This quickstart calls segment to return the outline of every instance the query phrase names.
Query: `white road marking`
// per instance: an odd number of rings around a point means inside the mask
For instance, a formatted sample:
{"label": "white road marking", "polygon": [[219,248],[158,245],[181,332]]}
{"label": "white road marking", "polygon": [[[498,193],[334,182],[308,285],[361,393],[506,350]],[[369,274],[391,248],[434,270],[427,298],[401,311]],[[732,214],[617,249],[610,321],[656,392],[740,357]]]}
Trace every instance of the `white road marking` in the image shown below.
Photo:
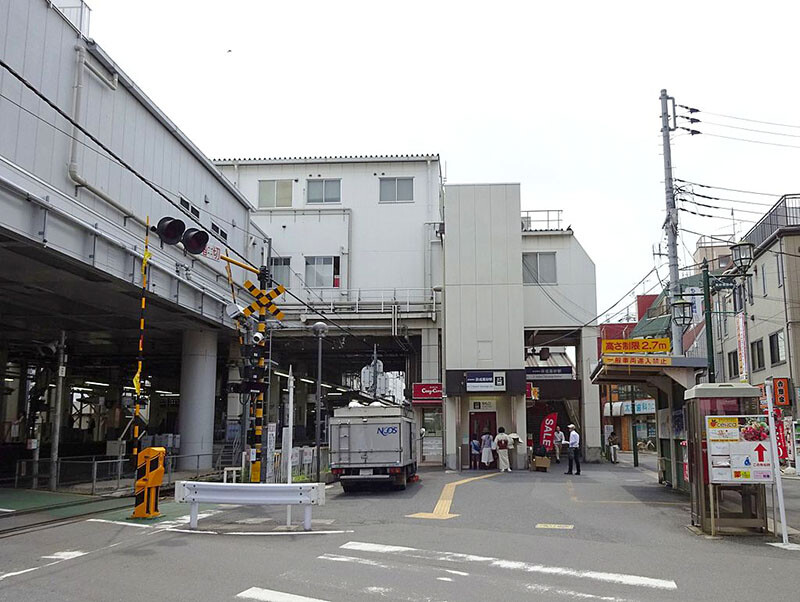
{"label": "white road marking", "polygon": [[13,512],[16,511],[12,509],[0,508],[0,512]]}
{"label": "white road marking", "polygon": [[237,594],[237,598],[251,599],[263,602],[327,602],[317,598],[313,598],[255,587],[251,588],[242,592]]}
{"label": "white road marking", "polygon": [[392,592],[392,589],[390,588],[375,586],[371,586],[364,589],[365,592],[376,594],[385,595]]}
{"label": "white road marking", "polygon": [[392,567],[374,560],[349,556],[333,554],[324,554],[316,558],[338,562],[359,564],[386,569],[391,569]]}
{"label": "white road marking", "polygon": [[452,578],[448,577],[437,577],[437,580],[442,581],[448,582],[452,582],[454,581]]}
{"label": "white road marking", "polygon": [[75,558],[86,555],[86,553],[81,551],[65,551],[63,552],[59,552],[52,555],[43,556],[40,558],[44,559],[67,560]]}
{"label": "white road marking", "polygon": [[461,576],[469,576],[469,573],[461,571],[453,570],[449,569],[445,569],[445,572]]}
{"label": "white road marking", "polygon": [[602,596],[548,586],[536,584],[529,584],[525,587],[531,592],[551,594],[564,596],[576,599],[593,600],[599,600],[605,602],[628,602],[626,599],[609,596]]}
{"label": "white road marking", "polygon": [[353,533],[353,530],[322,530],[318,531],[282,531],[260,532],[233,532],[225,533],[228,535],[253,536],[285,536],[308,535],[337,534]]}
{"label": "white road marking", "polygon": [[252,518],[247,518],[235,521],[238,524],[262,524],[268,522],[275,522],[275,519],[270,517],[254,517]]}
{"label": "white road marking", "polygon": [[213,534],[215,535],[220,534],[216,531],[214,531],[191,529],[171,528],[170,528],[164,530],[170,532],[198,534]]}
{"label": "white road marking", "polygon": [[677,585],[674,581],[634,575],[596,571],[578,570],[573,568],[549,566],[460,553],[423,550],[409,547],[361,542],[349,542],[339,547],[343,549],[403,556],[428,560],[434,560],[450,562],[482,563],[494,567],[527,572],[570,577],[634,586],[668,590],[677,590]]}
{"label": "white road marking", "polygon": [[777,547],[783,549],[795,551],[800,551],[800,544],[790,543],[784,544],[781,542],[770,542],[766,545]]}
{"label": "white road marking", "polygon": [[[18,571],[0,574],[0,581],[1,581],[7,578],[23,574],[37,570],[42,567],[35,567],[31,568]],[[48,564],[44,566],[49,566]]]}
{"label": "white road marking", "polygon": [[330,489],[334,487],[334,485],[330,484],[326,485],[325,488],[326,490]]}
{"label": "white road marking", "polygon": [[562,524],[542,523],[538,523],[534,528],[541,529],[547,529],[566,530],[570,530],[574,528],[574,525],[570,524]]}
{"label": "white road marking", "polygon": [[134,522],[119,521],[103,519],[87,519],[86,522],[92,522],[110,524],[114,524],[122,526],[141,528],[149,529],[154,527],[154,525],[146,524],[132,523]]}

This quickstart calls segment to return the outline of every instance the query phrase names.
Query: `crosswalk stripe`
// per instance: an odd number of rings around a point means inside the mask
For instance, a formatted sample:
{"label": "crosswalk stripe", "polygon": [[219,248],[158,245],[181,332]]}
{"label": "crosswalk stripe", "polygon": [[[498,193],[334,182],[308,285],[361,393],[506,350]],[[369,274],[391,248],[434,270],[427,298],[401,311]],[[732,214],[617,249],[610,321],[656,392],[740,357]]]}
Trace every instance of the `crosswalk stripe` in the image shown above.
{"label": "crosswalk stripe", "polygon": [[256,587],[252,587],[236,595],[237,598],[256,600],[262,602],[326,602],[325,600],[297,595],[283,592]]}
{"label": "crosswalk stripe", "polygon": [[427,560],[466,563],[480,563],[494,567],[525,572],[578,578],[625,585],[667,590],[677,590],[677,585],[674,580],[667,580],[635,575],[597,571],[580,570],[567,567],[556,567],[468,554],[417,549],[409,547],[351,541],[341,545],[340,549],[396,555]]}

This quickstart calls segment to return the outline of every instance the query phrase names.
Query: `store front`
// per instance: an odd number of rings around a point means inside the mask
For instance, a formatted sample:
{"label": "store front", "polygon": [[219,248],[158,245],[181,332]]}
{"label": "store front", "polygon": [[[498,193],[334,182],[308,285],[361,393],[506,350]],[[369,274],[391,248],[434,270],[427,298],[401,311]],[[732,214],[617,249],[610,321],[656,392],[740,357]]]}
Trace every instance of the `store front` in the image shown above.
{"label": "store front", "polygon": [[425,436],[420,440],[420,462],[440,464],[443,462],[444,444],[444,426],[442,404],[442,388],[440,383],[413,383],[412,388],[412,404],[418,425],[425,429]]}

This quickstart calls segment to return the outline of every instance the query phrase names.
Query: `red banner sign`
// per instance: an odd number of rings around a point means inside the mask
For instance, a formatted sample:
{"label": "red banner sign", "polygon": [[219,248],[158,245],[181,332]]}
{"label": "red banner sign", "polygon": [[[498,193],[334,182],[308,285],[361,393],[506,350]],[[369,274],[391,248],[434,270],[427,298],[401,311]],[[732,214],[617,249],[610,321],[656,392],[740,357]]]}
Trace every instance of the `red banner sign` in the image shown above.
{"label": "red banner sign", "polygon": [[789,380],[788,378],[773,378],[774,402],[776,407],[784,407],[790,405]]}
{"label": "red banner sign", "polygon": [[442,387],[441,383],[412,383],[412,395],[414,403],[423,403],[440,402],[442,399]]}
{"label": "red banner sign", "polygon": [[550,413],[541,422],[539,438],[541,445],[545,446],[548,450],[552,448],[554,444],[554,434],[558,416],[557,413]]}
{"label": "red banner sign", "polygon": [[776,418],[776,439],[779,458],[783,460],[788,459],[788,448],[784,423],[782,418]]}

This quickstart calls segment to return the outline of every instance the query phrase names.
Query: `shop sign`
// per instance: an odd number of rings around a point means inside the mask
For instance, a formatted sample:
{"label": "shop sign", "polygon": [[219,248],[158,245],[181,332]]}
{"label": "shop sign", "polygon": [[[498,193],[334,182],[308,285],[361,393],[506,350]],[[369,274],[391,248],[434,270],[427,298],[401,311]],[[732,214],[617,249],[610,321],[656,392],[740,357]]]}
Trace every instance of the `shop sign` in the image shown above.
{"label": "shop sign", "polygon": [[541,444],[549,450],[553,447],[555,427],[557,423],[558,414],[556,412],[549,414],[542,420],[540,427],[540,434],[539,439]]}
{"label": "shop sign", "polygon": [[785,407],[790,405],[790,397],[789,378],[773,378],[774,404],[777,407]]}
{"label": "shop sign", "polygon": [[442,383],[412,383],[412,397],[414,403],[439,402],[442,400]]}
{"label": "shop sign", "polygon": [[671,349],[671,342],[669,338],[640,338],[636,339],[602,339],[602,353],[668,353]]}
{"label": "shop sign", "polygon": [[743,416],[706,416],[709,474],[711,483],[767,483],[773,481],[773,463],[770,448],[770,434],[766,418],[762,415],[747,415]]}
{"label": "shop sign", "polygon": [[[655,414],[656,410],[655,404],[655,400],[637,400],[635,403],[635,408],[636,414]],[[632,414],[632,409],[631,402],[623,402],[622,408],[625,415],[628,415]]]}
{"label": "shop sign", "polygon": [[540,391],[539,387],[534,387],[531,382],[526,382],[526,399],[531,400],[538,401],[540,398]]}
{"label": "shop sign", "polygon": [[668,356],[623,355],[604,355],[602,359],[604,364],[609,365],[627,365],[631,366],[635,365],[642,366],[672,366],[672,358]]}
{"label": "shop sign", "polygon": [[472,411],[496,411],[496,402],[493,400],[474,400],[471,402],[472,406]]}
{"label": "shop sign", "polygon": [[572,366],[535,366],[533,367],[526,367],[526,380],[571,380],[574,378]]}
{"label": "shop sign", "polygon": [[775,421],[776,425],[776,440],[779,459],[785,460],[789,458],[789,454],[785,429],[784,423],[782,419],[776,417]]}
{"label": "shop sign", "polygon": [[746,326],[746,319],[743,311],[736,315],[737,333],[737,349],[738,363],[740,382],[747,383],[749,380],[749,373],[748,356],[747,352],[748,348]]}
{"label": "shop sign", "polygon": [[466,388],[466,392],[506,391],[506,372],[478,371],[465,372]]}

